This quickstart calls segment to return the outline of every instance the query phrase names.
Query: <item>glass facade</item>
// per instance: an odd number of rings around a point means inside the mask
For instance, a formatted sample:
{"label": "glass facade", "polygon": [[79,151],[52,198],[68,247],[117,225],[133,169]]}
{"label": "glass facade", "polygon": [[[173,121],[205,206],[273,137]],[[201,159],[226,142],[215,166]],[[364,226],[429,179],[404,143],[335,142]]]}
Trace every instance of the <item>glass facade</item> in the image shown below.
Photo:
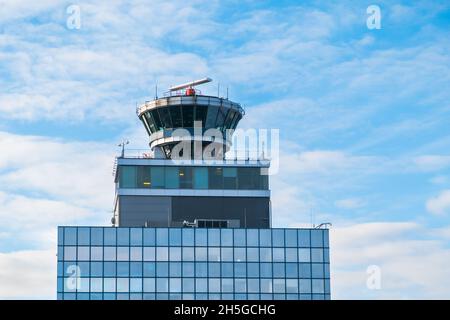
{"label": "glass facade", "polygon": [[205,105],[173,105],[169,107],[165,107],[155,108],[148,111],[144,112],[141,118],[147,131],[151,134],[160,130],[166,129],[183,127],[186,128],[194,128],[194,121],[201,121],[203,128],[215,128],[223,131],[227,129],[235,129],[242,116],[240,112],[234,109],[223,106]]}
{"label": "glass facade", "polygon": [[212,229],[190,228],[58,227],[58,299],[158,299],[182,299],[271,300],[298,299],[302,300],[317,299],[330,299],[329,243],[327,229]]}
{"label": "glass facade", "polygon": [[145,166],[119,165],[119,188],[142,188],[165,189],[217,189],[221,190],[225,189],[230,190],[268,190],[268,175],[261,175],[261,167],[204,167],[182,166]]}

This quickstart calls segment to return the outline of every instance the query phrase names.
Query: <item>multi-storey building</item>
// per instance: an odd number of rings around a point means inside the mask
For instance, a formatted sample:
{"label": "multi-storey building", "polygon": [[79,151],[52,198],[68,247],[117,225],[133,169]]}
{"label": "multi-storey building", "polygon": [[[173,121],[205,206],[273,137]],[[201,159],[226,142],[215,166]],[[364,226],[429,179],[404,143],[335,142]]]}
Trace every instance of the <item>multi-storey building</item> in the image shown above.
{"label": "multi-storey building", "polygon": [[225,154],[231,146],[231,134],[245,113],[239,104],[224,98],[202,95],[193,87],[210,79],[205,79],[172,88],[168,95],[143,104],[136,111],[149,135],[151,154],[144,153],[136,157],[126,156],[124,152],[117,158],[115,172],[116,192],[112,227],[58,227],[58,299],[287,299],[330,299],[330,284],[328,228],[294,229],[270,228],[272,219],[267,160],[227,160]]}

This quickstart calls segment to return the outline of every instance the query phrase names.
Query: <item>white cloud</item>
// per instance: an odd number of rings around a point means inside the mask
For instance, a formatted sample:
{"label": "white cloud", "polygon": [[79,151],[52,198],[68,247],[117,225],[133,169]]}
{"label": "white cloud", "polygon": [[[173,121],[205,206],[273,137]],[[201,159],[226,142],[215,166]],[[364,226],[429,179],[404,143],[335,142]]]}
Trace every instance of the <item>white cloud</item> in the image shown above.
{"label": "white cloud", "polygon": [[20,251],[8,253],[0,253],[0,299],[56,299],[56,249],[51,250]]}
{"label": "white cloud", "polygon": [[415,163],[418,167],[420,169],[426,171],[436,171],[444,169],[450,166],[450,156],[446,155],[423,155],[416,158],[415,159]]}
{"label": "white cloud", "polygon": [[[330,232],[330,246],[332,274],[331,276],[333,297],[339,299],[360,299],[364,298],[381,299],[444,299],[450,297],[450,270],[446,267],[450,259],[450,250],[447,246],[445,238],[414,222],[384,222],[382,223],[373,223],[357,224],[346,227],[333,227]],[[369,265],[379,266],[381,270],[381,290],[369,290],[366,285],[368,275],[366,271]]]}
{"label": "white cloud", "polygon": [[429,212],[433,214],[439,215],[443,215],[449,213],[450,211],[450,190],[443,190],[438,196],[430,198],[426,203],[426,207]]}
{"label": "white cloud", "polygon": [[35,248],[44,249],[56,246],[56,227],[61,224],[77,224],[84,223],[89,219],[91,223],[107,225],[111,214],[114,192],[114,184],[112,173],[115,146],[101,143],[68,141],[46,137],[18,135],[0,132],[0,143],[3,149],[9,151],[0,153],[0,216],[3,222],[0,228],[0,232],[10,235],[1,242],[0,251],[22,248]]}
{"label": "white cloud", "polygon": [[355,198],[348,198],[346,199],[342,199],[335,201],[335,206],[339,208],[346,209],[356,209],[365,206],[365,202],[361,199]]}

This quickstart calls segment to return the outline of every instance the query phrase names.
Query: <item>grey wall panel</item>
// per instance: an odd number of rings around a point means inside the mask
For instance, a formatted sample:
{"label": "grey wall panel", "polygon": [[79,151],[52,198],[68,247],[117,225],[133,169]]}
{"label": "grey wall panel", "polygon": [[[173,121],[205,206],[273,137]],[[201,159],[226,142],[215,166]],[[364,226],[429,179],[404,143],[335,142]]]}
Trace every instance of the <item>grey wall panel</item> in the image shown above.
{"label": "grey wall panel", "polygon": [[124,227],[129,227],[144,226],[146,221],[149,222],[148,226],[156,227],[181,226],[183,221],[187,221],[192,222],[196,219],[208,219],[227,220],[236,219],[240,221],[240,227],[245,228],[270,228],[270,198],[254,197],[219,197],[179,196],[166,197],[156,196],[127,196],[121,195],[119,201],[119,226]]}
{"label": "grey wall panel", "polygon": [[144,226],[146,221],[152,222],[148,226],[159,227],[166,227],[171,219],[171,201],[170,197],[140,196],[120,196],[119,207],[120,212],[119,215],[119,225],[125,227]]}
{"label": "grey wall panel", "polygon": [[270,198],[248,197],[172,197],[172,221],[181,221],[185,220],[193,222],[194,219],[218,219],[222,220],[235,219],[240,219],[240,227],[257,228],[270,228]]}

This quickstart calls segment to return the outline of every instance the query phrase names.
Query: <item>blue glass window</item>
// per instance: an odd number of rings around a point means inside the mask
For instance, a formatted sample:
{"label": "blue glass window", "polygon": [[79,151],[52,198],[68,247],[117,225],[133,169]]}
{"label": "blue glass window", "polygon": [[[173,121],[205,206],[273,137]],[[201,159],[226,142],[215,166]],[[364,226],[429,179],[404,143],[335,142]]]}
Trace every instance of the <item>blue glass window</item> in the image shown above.
{"label": "blue glass window", "polygon": [[130,279],[130,292],[142,292],[142,278],[133,278],[135,279]]}
{"label": "blue glass window", "polygon": [[330,278],[330,265],[328,264],[324,264],[324,274],[325,278]]}
{"label": "blue glass window", "polygon": [[285,291],[285,279],[273,279],[273,289],[274,293],[284,293]]}
{"label": "blue glass window", "polygon": [[313,263],[312,266],[312,278],[324,278],[324,269],[323,264],[319,263]]}
{"label": "blue glass window", "polygon": [[209,292],[220,292],[220,286],[221,288],[220,282],[220,278],[209,278]]}
{"label": "blue glass window", "polygon": [[283,263],[274,263],[273,266],[273,276],[276,277],[285,277],[285,264]]}
{"label": "blue glass window", "polygon": [[58,236],[57,234],[58,240],[58,245],[63,245],[64,241],[64,231],[63,227],[58,227]]}
{"label": "blue glass window", "polygon": [[260,248],[260,260],[263,262],[271,262],[272,260],[272,248]]}
{"label": "blue glass window", "polygon": [[104,278],[104,291],[107,292],[115,292],[116,290],[116,279],[114,278]]}
{"label": "blue glass window", "polygon": [[133,277],[142,277],[143,271],[143,266],[142,262],[131,262],[130,265],[130,276]]}
{"label": "blue glass window", "polygon": [[296,279],[287,279],[286,282],[286,289],[287,293],[298,293],[298,280]]}
{"label": "blue glass window", "polygon": [[272,279],[261,279],[260,284],[261,292],[264,293],[272,293]]}
{"label": "blue glass window", "polygon": [[151,228],[144,228],[143,231],[144,242],[144,246],[154,246],[155,244],[155,229]]}
{"label": "blue glass window", "polygon": [[196,247],[195,250],[195,260],[198,261],[207,261],[208,259],[208,249],[205,247]]}
{"label": "blue glass window", "polygon": [[154,277],[156,273],[156,267],[154,262],[144,262],[143,265],[143,273],[144,277]]}
{"label": "blue glass window", "polygon": [[196,292],[207,292],[207,279],[205,278],[197,278],[196,281]]}
{"label": "blue glass window", "polygon": [[237,277],[246,277],[246,263],[240,262],[236,262],[234,265],[234,276]]}
{"label": "blue glass window", "polygon": [[71,228],[67,227],[64,231],[64,243],[66,246],[69,245],[76,245],[77,243],[77,239],[76,241],[77,235],[77,229],[75,228]]}
{"label": "blue glass window", "polygon": [[95,246],[96,247],[91,247],[90,252],[91,256],[91,260],[96,261],[102,261],[103,259],[103,247]]}
{"label": "blue glass window", "polygon": [[247,248],[247,261],[251,262],[255,262],[259,261],[259,252],[258,248]]}
{"label": "blue glass window", "polygon": [[157,247],[156,250],[156,260],[159,261],[167,261],[169,256],[168,253],[168,247]]}
{"label": "blue glass window", "polygon": [[286,249],[282,248],[273,248],[273,261],[276,262],[283,262],[285,260],[284,253],[285,253],[284,250]]}
{"label": "blue glass window", "polygon": [[121,188],[132,188],[136,187],[137,181],[137,168],[134,166],[120,166],[119,168],[119,172],[120,180],[119,184]]}
{"label": "blue glass window", "polygon": [[245,229],[234,229],[234,245],[237,247],[242,247],[246,246],[246,236]]}
{"label": "blue glass window", "polygon": [[182,236],[183,246],[193,246],[194,244],[194,229],[189,228],[186,228],[182,229]]}
{"label": "blue glass window", "polygon": [[[76,247],[64,247],[64,256],[66,261],[75,261],[76,259]],[[70,263],[71,265],[74,263]]]}
{"label": "blue glass window", "polygon": [[242,262],[246,261],[246,249],[244,248],[234,248],[234,260],[238,262]]}
{"label": "blue glass window", "polygon": [[183,261],[194,261],[194,248],[192,247],[183,247],[182,250]]}
{"label": "blue glass window", "polygon": [[170,277],[181,277],[182,275],[181,266],[181,262],[170,262],[169,265],[169,269]]}
{"label": "blue glass window", "polygon": [[195,266],[195,269],[196,277],[207,277],[208,267],[206,262],[197,262]]}
{"label": "blue glass window", "polygon": [[155,247],[145,247],[143,248],[144,254],[144,261],[155,261]]}
{"label": "blue glass window", "polygon": [[131,228],[130,231],[131,244],[132,246],[134,245],[138,246],[142,245],[142,228]]}
{"label": "blue glass window", "polygon": [[311,261],[314,262],[323,262],[323,249],[319,248],[321,249],[312,248],[314,249],[311,249]]}
{"label": "blue glass window", "polygon": [[271,247],[272,245],[271,229],[260,229],[260,246],[263,247]]}
{"label": "blue glass window", "polygon": [[233,244],[233,230],[231,229],[221,229],[221,245],[224,246],[232,246]]}
{"label": "blue glass window", "polygon": [[313,279],[312,282],[312,293],[320,293],[320,294],[324,293],[324,281],[321,279]]}
{"label": "blue glass window", "polygon": [[78,276],[83,277],[89,277],[90,273],[90,263],[88,262],[79,262],[75,264],[71,263],[66,263],[66,266],[65,271],[67,276],[75,276],[77,275],[73,273],[73,269],[68,267],[71,265],[77,266],[79,269],[76,271],[79,272]]}
{"label": "blue glass window", "polygon": [[133,261],[142,261],[142,247],[130,247],[130,260]]}
{"label": "blue glass window", "polygon": [[229,262],[225,262],[227,263],[222,263],[222,277],[233,277],[233,263]]}
{"label": "blue glass window", "polygon": [[91,245],[96,245],[100,246],[103,245],[103,228],[91,228]]}
{"label": "blue glass window", "polygon": [[218,247],[209,247],[208,250],[208,260],[211,261],[219,262],[220,260],[220,248]]}
{"label": "blue glass window", "polygon": [[186,292],[194,292],[194,279],[184,278],[183,279],[183,291]]}
{"label": "blue glass window", "polygon": [[289,278],[298,278],[298,264],[296,263],[286,263],[286,277]]}
{"label": "blue glass window", "polygon": [[181,229],[175,228],[170,228],[169,231],[170,246],[181,246]]}
{"label": "blue glass window", "polygon": [[194,263],[192,262],[183,262],[182,265],[182,273],[183,277],[194,277]]}
{"label": "blue glass window", "polygon": [[248,273],[248,277],[252,278],[259,277],[259,263],[247,263]]}
{"label": "blue glass window", "polygon": [[167,246],[168,244],[168,229],[166,228],[159,228],[157,229],[156,230],[156,241],[157,245],[163,246]]}
{"label": "blue glass window", "polygon": [[221,253],[221,261],[233,261],[233,249],[231,248],[223,248],[222,246]]}
{"label": "blue glass window", "polygon": [[323,237],[324,247],[329,247],[329,234],[328,230],[324,230],[323,233]]}
{"label": "blue glass window", "polygon": [[171,278],[170,281],[170,292],[181,292],[181,278]]}
{"label": "blue glass window", "polygon": [[120,261],[128,261],[129,259],[129,251],[130,247],[117,247],[117,260]]}
{"label": "blue glass window", "polygon": [[89,245],[90,243],[90,229],[85,227],[79,227],[78,230],[78,245]]}
{"label": "blue glass window", "polygon": [[298,256],[299,262],[309,262],[311,261],[310,250],[309,248],[299,248],[298,251]]}
{"label": "blue glass window", "polygon": [[102,292],[103,286],[103,278],[91,278],[90,289],[91,292]]}
{"label": "blue glass window", "polygon": [[267,278],[272,277],[272,263],[261,263],[260,266],[260,276],[263,278]]}
{"label": "blue glass window", "polygon": [[107,277],[115,277],[116,275],[116,263],[114,262],[104,262],[104,276]]}
{"label": "blue glass window", "polygon": [[220,229],[208,229],[208,246],[220,246]]}
{"label": "blue glass window", "polygon": [[154,292],[155,290],[155,279],[153,278],[144,278],[143,283],[143,288],[144,292]]}
{"label": "blue glass window", "polygon": [[117,228],[117,244],[119,245],[128,246],[129,244],[129,228]]}
{"label": "blue glass window", "polygon": [[178,167],[170,167],[170,166],[165,168],[165,184],[166,188],[171,189],[178,189],[180,186]]}
{"label": "blue glass window", "polygon": [[170,261],[181,261],[181,247],[170,247],[169,249]]}
{"label": "blue glass window", "polygon": [[286,262],[297,262],[297,249],[295,248],[286,248]]}
{"label": "blue glass window", "polygon": [[[259,292],[259,279],[249,279],[247,280],[248,286],[248,292],[252,293],[256,293]],[[256,299],[258,299],[257,297]]]}
{"label": "blue glass window", "polygon": [[116,245],[116,229],[118,228],[105,228],[104,231],[104,244],[107,245]]}
{"label": "blue glass window", "polygon": [[222,292],[227,293],[232,293],[233,291],[233,279],[222,279]]}
{"label": "blue glass window", "polygon": [[[242,293],[246,292],[247,288],[246,287],[246,279],[235,279],[234,281],[235,289],[234,287],[235,292]],[[230,292],[232,292],[232,287],[231,290]]]}
{"label": "blue glass window", "polygon": [[258,246],[259,242],[258,231],[258,229],[247,229],[247,246],[252,246],[250,247]]}
{"label": "blue glass window", "polygon": [[156,265],[156,275],[159,277],[167,277],[169,273],[168,270],[168,263],[166,262],[157,262]]}
{"label": "blue glass window", "polygon": [[122,277],[128,277],[129,275],[129,263],[127,262],[117,262],[117,276]]}
{"label": "blue glass window", "polygon": [[237,168],[223,168],[223,183],[224,189],[237,189]]}
{"label": "blue glass window", "polygon": [[164,167],[151,167],[151,187],[154,188],[164,188],[165,186],[165,172]]}
{"label": "blue glass window", "polygon": [[308,230],[298,230],[298,246],[301,247],[310,247],[310,231]]}
{"label": "blue glass window", "polygon": [[81,261],[85,260],[83,261],[89,260],[90,254],[90,248],[86,246],[84,247],[79,247],[81,246],[77,247],[78,251],[78,260]]}
{"label": "blue glass window", "polygon": [[286,246],[287,247],[297,247],[297,230],[295,229],[287,229],[285,230],[285,234],[286,240],[285,238]]}
{"label": "blue glass window", "polygon": [[129,278],[118,278],[117,281],[117,292],[129,292]]}
{"label": "blue glass window", "polygon": [[283,247],[285,246],[284,237],[284,229],[274,229],[272,230],[273,242],[273,246],[276,247]]}
{"label": "blue glass window", "polygon": [[208,187],[208,168],[204,168],[196,167],[197,168],[193,168],[194,183],[193,187],[195,188],[193,189],[207,189]]}
{"label": "blue glass window", "polygon": [[311,264],[307,263],[300,263],[299,266],[299,278],[311,278]]}
{"label": "blue glass window", "polygon": [[207,246],[207,229],[197,228],[195,230],[195,240],[196,246]]}
{"label": "blue glass window", "polygon": [[220,277],[220,270],[221,268],[220,263],[215,262],[211,262],[209,263],[208,264],[208,269],[209,277]]}
{"label": "blue glass window", "polygon": [[323,230],[319,229],[315,230],[311,230],[311,246],[314,247],[323,247]]}
{"label": "blue glass window", "polygon": [[95,277],[99,277],[103,276],[103,263],[101,262],[91,262],[91,276]]}

